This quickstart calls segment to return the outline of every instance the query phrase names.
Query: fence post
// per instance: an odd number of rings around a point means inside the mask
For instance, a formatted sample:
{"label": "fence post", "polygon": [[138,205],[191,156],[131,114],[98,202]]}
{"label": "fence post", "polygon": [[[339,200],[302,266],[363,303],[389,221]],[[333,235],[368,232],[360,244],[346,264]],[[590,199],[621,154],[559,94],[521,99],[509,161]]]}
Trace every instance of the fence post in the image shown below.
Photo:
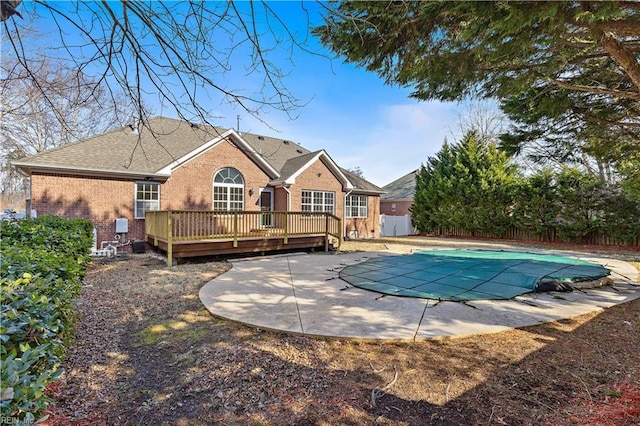
{"label": "fence post", "polygon": [[172,245],[173,238],[172,223],[172,215],[171,211],[168,211],[167,215],[168,219],[167,226],[167,264],[170,268],[172,265],[173,256]]}

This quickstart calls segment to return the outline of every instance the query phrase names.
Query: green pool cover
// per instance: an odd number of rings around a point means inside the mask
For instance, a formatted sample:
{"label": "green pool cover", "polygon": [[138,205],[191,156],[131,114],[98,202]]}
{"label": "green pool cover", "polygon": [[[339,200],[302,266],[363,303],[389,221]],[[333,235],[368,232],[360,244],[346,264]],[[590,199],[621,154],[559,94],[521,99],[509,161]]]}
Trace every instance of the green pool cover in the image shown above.
{"label": "green pool cover", "polygon": [[434,250],[419,252],[409,255],[386,256],[370,259],[358,264],[345,267],[339,274],[340,278],[357,287],[389,295],[455,301],[490,299],[510,299],[521,294],[536,291],[538,284],[544,281],[574,282],[595,280],[609,275],[610,271],[601,265],[569,257],[521,252],[477,250]]}

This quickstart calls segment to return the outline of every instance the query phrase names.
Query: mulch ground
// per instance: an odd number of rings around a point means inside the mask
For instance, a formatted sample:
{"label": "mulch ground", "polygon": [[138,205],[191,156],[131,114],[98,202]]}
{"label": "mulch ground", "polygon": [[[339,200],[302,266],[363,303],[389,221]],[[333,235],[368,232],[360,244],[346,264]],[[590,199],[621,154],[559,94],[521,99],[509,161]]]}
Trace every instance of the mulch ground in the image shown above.
{"label": "mulch ground", "polygon": [[[218,319],[208,313],[197,298],[200,286],[231,268],[227,262],[191,263],[168,269],[162,259],[147,255],[129,255],[117,260],[97,260],[90,268],[77,304],[78,318],[75,341],[71,344],[61,379],[48,389],[54,400],[47,425],[212,425],[345,425],[461,425],[640,425],[640,299],[603,311],[543,325],[499,333],[462,338],[408,342],[368,342],[339,339],[322,339],[265,331]],[[637,253],[619,254],[627,260],[640,261]]]}

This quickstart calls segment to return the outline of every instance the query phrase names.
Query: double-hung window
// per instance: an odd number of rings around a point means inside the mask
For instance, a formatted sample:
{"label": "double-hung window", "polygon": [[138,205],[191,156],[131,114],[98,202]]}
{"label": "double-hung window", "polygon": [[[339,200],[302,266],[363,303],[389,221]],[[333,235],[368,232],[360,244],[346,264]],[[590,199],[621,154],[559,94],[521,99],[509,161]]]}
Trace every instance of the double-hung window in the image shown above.
{"label": "double-hung window", "polygon": [[301,210],[304,212],[325,212],[334,214],[335,210],[335,193],[328,191],[322,191],[302,190],[301,199]]}
{"label": "double-hung window", "polygon": [[349,195],[346,199],[346,217],[357,218],[367,218],[367,195]]}
{"label": "double-hung window", "polygon": [[144,219],[147,211],[160,210],[160,183],[138,182],[140,183],[136,183],[135,202],[135,219]]}

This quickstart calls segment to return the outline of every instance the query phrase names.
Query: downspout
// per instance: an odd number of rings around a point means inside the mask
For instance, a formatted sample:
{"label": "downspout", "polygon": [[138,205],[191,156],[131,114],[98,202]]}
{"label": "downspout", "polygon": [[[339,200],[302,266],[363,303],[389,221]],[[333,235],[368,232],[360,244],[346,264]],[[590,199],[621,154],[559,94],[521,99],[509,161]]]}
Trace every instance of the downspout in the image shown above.
{"label": "downspout", "polygon": [[345,194],[343,202],[343,228],[344,226],[343,235],[343,240],[346,239],[347,235],[347,219],[346,215],[347,211],[346,206],[346,200],[349,195],[353,192],[353,188]]}
{"label": "downspout", "polygon": [[286,191],[287,195],[287,208],[286,206],[287,212],[285,213],[284,232],[285,232],[284,237],[284,244],[288,244],[288,240],[289,226],[288,224],[289,220],[288,221],[289,216],[288,214],[291,210],[291,193],[289,189],[283,184],[280,186]]}
{"label": "downspout", "polygon": [[290,212],[291,210],[291,193],[289,189],[283,184],[282,187],[287,193],[287,211]]}
{"label": "downspout", "polygon": [[31,172],[27,173],[18,167],[14,166],[14,169],[18,171],[18,173],[24,176],[29,178],[28,180],[29,190],[28,203],[25,203],[25,213],[27,218],[32,218],[32,205],[33,201],[32,182],[32,174]]}

